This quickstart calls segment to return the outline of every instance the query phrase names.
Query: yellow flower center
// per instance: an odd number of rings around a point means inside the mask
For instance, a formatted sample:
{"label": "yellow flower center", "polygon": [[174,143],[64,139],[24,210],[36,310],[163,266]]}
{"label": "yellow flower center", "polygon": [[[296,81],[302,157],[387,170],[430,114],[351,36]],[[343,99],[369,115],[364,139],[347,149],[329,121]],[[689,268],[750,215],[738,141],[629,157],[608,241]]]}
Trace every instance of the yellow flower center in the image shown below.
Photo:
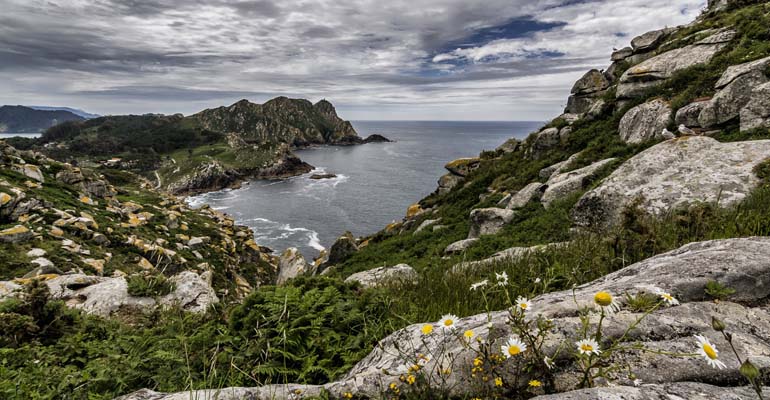
{"label": "yellow flower center", "polygon": [[580,348],[581,348],[582,351],[587,352],[592,352],[594,349],[592,345],[585,343],[587,344],[581,344]]}
{"label": "yellow flower center", "polygon": [[452,326],[454,323],[454,321],[450,319],[448,319],[444,321],[444,326]]}
{"label": "yellow flower center", "polygon": [[426,335],[427,335],[433,332],[433,326],[429,324],[427,324],[422,327],[421,332]]}
{"label": "yellow flower center", "polygon": [[715,350],[712,346],[707,343],[703,343],[702,347],[705,353],[710,359],[715,360],[718,358],[717,354]]}
{"label": "yellow flower center", "polygon": [[538,387],[542,386],[542,383],[538,380],[533,380],[529,381],[529,386],[532,387]]}
{"label": "yellow flower center", "polygon": [[514,356],[520,353],[521,352],[521,348],[519,346],[515,345],[512,345],[508,347],[508,351],[509,355]]}
{"label": "yellow flower center", "polygon": [[495,377],[495,386],[497,386],[499,387],[503,385],[503,382],[501,378],[497,377],[496,379]]}
{"label": "yellow flower center", "polygon": [[526,310],[528,307],[527,303],[521,303],[520,306],[521,309]]}
{"label": "yellow flower center", "polygon": [[673,295],[672,297],[670,294],[665,293],[661,295],[663,296],[662,297],[667,300],[670,301],[674,300],[673,299]]}
{"label": "yellow flower center", "polygon": [[473,361],[473,365],[475,366],[479,366],[483,364],[483,361],[479,358],[475,358]]}
{"label": "yellow flower center", "polygon": [[594,299],[595,303],[603,307],[607,307],[611,305],[613,300],[612,295],[607,292],[602,291],[595,294]]}
{"label": "yellow flower center", "polygon": [[473,337],[474,336],[474,332],[472,330],[468,330],[464,332],[464,337],[469,339]]}

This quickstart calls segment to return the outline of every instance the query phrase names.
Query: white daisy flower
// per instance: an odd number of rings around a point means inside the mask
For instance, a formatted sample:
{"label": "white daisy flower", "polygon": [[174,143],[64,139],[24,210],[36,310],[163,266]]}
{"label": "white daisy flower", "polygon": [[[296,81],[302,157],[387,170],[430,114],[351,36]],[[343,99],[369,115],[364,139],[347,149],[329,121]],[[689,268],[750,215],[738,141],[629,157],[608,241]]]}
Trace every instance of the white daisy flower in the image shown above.
{"label": "white daisy flower", "polygon": [[671,294],[666,292],[659,288],[655,288],[655,294],[662,298],[668,305],[675,306],[680,304],[678,300],[671,295]]}
{"label": "white daisy flower", "polygon": [[521,341],[519,337],[515,336],[511,336],[508,341],[508,342],[501,346],[501,350],[504,355],[508,358],[515,356],[527,350],[527,347],[525,343]]}
{"label": "white daisy flower", "polygon": [[604,291],[600,291],[595,294],[594,298],[594,302],[601,307],[604,312],[611,314],[616,312],[620,310],[620,304],[617,299],[608,292]]}
{"label": "white daisy flower", "polygon": [[515,308],[516,306],[520,311],[525,312],[530,311],[531,307],[531,302],[527,298],[523,296],[519,296],[516,300]]}
{"label": "white daisy flower", "polygon": [[445,330],[453,330],[456,328],[456,324],[458,320],[458,317],[452,314],[447,314],[443,316],[442,316],[439,322],[438,323],[439,326]]}
{"label": "white daisy flower", "polygon": [[509,279],[507,274],[504,270],[502,273],[495,273],[496,278],[498,287],[499,286],[505,286],[509,283],[508,282]]}
{"label": "white daisy flower", "polygon": [[471,285],[470,290],[474,291],[482,287],[484,287],[488,285],[488,280],[486,279],[479,282],[475,283]]}
{"label": "white daisy flower", "polygon": [[535,279],[534,283],[537,284],[541,282],[541,278],[539,277]]}
{"label": "white daisy flower", "polygon": [[543,360],[544,363],[548,369],[552,369],[553,367],[553,360],[551,357],[547,356],[545,356]]}
{"label": "white daisy flower", "polygon": [[637,387],[641,386],[643,382],[642,380],[637,378],[638,379],[634,379],[632,382],[635,387]]}
{"label": "white daisy flower", "polygon": [[722,369],[726,368],[726,365],[718,359],[718,351],[714,345],[710,342],[708,338],[699,335],[695,335],[695,337],[698,342],[699,349],[698,349],[697,353],[703,357],[711,367],[715,368]]}
{"label": "white daisy flower", "polygon": [[586,355],[592,355],[590,354],[600,355],[601,353],[600,347],[596,340],[592,339],[584,339],[575,343],[579,352],[580,353]]}

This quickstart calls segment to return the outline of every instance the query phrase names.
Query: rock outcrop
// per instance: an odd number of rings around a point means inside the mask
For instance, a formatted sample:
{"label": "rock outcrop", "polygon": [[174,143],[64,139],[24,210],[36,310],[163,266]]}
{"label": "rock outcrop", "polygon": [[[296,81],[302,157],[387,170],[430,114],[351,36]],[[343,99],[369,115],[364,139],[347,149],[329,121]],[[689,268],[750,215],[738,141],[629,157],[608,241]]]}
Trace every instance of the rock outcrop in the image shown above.
{"label": "rock outcrop", "polygon": [[483,235],[489,235],[498,233],[507,224],[512,220],[515,214],[513,210],[497,208],[485,208],[472,210],[470,214],[470,230],[468,238],[471,239],[477,238]]}
{"label": "rock outcrop", "polygon": [[610,85],[610,83],[603,73],[595,69],[589,71],[575,83],[571,90],[571,92],[565,112],[573,114],[583,114],[588,112],[600,99]]}
{"label": "rock outcrop", "polygon": [[746,105],[740,110],[740,131],[746,131],[761,128],[770,128],[770,83],[765,83],[754,88]]}
{"label": "rock outcrop", "polygon": [[717,203],[721,206],[733,205],[744,199],[760,182],[753,171],[754,167],[770,157],[770,140],[725,143],[721,143],[711,138],[695,136],[679,138],[658,144],[634,156],[619,167],[595,189],[588,192],[579,200],[573,211],[574,222],[579,226],[610,226],[618,223],[625,208],[633,203],[646,212],[656,215],[661,215],[677,207],[700,202]]}
{"label": "rock outcrop", "polygon": [[288,280],[305,275],[312,275],[314,271],[304,258],[297,248],[288,248],[280,255],[278,262],[278,274],[276,280],[276,284],[279,285],[285,284]]}
{"label": "rock outcrop", "polygon": [[412,283],[418,279],[418,274],[412,267],[406,264],[399,264],[394,266],[376,268],[369,270],[355,273],[346,278],[344,282],[356,282],[360,283],[362,287],[367,288],[375,287],[381,285],[396,282]]}
{"label": "rock outcrop", "polygon": [[479,240],[478,238],[471,238],[469,239],[465,239],[455,242],[454,242],[449,245],[444,249],[444,253],[448,255],[456,254],[464,252],[466,250]]}
{"label": "rock outcrop", "polygon": [[552,175],[546,183],[546,187],[540,200],[546,208],[553,202],[563,198],[575,192],[586,189],[595,179],[597,174],[604,168],[614,162],[614,157],[596,162],[588,166],[575,170]]}
{"label": "rock outcrop", "polygon": [[568,245],[568,243],[552,243],[548,244],[527,247],[513,247],[498,252],[487,258],[476,261],[469,261],[460,263],[453,266],[450,271],[453,273],[462,273],[466,270],[490,266],[500,263],[518,260],[533,254]]}
{"label": "rock outcrop", "polygon": [[538,182],[534,182],[529,184],[511,196],[506,205],[506,209],[511,210],[522,208],[531,201],[538,201],[542,196],[546,188],[546,185]]}
{"label": "rock outcrop", "polygon": [[702,109],[698,118],[699,125],[706,128],[723,124],[740,116],[742,109],[752,100],[753,90],[770,80],[766,74],[767,69],[770,64],[770,56],[759,60],[729,67],[714,86],[718,91],[708,103]]}
{"label": "rock outcrop", "polygon": [[671,108],[667,102],[659,99],[655,99],[630,109],[621,119],[618,128],[621,139],[627,143],[636,144],[651,140],[657,139],[661,137],[661,133],[668,125],[670,121],[672,112]]}

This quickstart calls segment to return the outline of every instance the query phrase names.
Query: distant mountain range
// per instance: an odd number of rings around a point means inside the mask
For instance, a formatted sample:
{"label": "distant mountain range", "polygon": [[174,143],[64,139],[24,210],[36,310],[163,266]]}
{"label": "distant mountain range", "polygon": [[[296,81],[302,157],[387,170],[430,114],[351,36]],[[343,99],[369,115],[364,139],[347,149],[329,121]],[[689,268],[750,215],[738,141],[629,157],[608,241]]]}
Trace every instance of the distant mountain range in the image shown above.
{"label": "distant mountain range", "polygon": [[82,110],[66,107],[37,106],[26,106],[35,110],[50,111],[67,111],[74,114],[79,116],[85,119],[91,119],[100,117],[102,115],[89,113]]}
{"label": "distant mountain range", "polygon": [[87,118],[67,110],[56,109],[46,110],[39,109],[23,106],[6,106],[0,107],[0,133],[6,132],[21,133],[32,133],[41,132],[55,125],[69,121],[80,121]]}

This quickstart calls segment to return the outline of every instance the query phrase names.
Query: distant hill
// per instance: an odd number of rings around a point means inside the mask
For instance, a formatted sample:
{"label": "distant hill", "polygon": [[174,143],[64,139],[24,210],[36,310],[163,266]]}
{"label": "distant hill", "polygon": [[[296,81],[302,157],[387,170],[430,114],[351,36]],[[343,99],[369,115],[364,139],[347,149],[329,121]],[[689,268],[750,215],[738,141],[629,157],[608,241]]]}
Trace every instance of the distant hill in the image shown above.
{"label": "distant hill", "polygon": [[52,111],[67,111],[84,118],[85,119],[91,119],[101,117],[101,115],[97,114],[89,113],[85,111],[68,107],[63,107],[41,106],[26,106],[35,110]]}
{"label": "distant hill", "polygon": [[57,124],[69,121],[82,121],[84,118],[69,111],[61,110],[39,110],[23,106],[6,106],[0,107],[0,132],[29,133],[41,132]]}

